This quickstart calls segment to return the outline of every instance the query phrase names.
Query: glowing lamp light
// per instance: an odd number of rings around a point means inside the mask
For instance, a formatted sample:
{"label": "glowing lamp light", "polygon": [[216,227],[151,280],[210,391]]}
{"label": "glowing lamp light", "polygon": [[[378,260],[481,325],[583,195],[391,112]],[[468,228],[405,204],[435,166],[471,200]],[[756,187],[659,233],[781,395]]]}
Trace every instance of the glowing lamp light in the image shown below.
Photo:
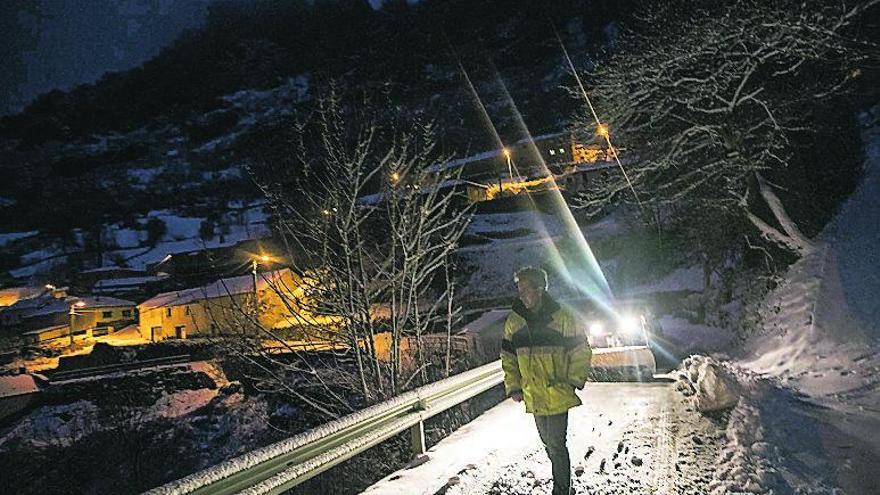
{"label": "glowing lamp light", "polygon": [[260,255],[259,258],[258,258],[261,263],[266,263],[270,262],[272,258],[270,256],[263,254],[265,255]]}
{"label": "glowing lamp light", "polygon": [[507,158],[510,158],[511,154],[510,150],[506,147],[502,149],[502,151],[503,155]]}
{"label": "glowing lamp light", "polygon": [[626,334],[632,336],[637,335],[641,330],[640,320],[638,318],[630,316],[624,316],[620,322],[622,331]]}
{"label": "glowing lamp light", "polygon": [[391,182],[398,182],[400,178],[399,174],[396,172],[395,172],[390,175]]}
{"label": "glowing lamp light", "polygon": [[607,125],[605,124],[599,124],[597,127],[596,131],[597,135],[602,136],[600,137],[607,138],[609,135],[609,129]]}
{"label": "glowing lamp light", "polygon": [[86,306],[86,304],[85,302],[81,300],[74,303],[73,306],[77,308],[82,308]]}
{"label": "glowing lamp light", "polygon": [[599,323],[592,323],[589,327],[589,332],[591,336],[599,336],[604,334],[604,327]]}

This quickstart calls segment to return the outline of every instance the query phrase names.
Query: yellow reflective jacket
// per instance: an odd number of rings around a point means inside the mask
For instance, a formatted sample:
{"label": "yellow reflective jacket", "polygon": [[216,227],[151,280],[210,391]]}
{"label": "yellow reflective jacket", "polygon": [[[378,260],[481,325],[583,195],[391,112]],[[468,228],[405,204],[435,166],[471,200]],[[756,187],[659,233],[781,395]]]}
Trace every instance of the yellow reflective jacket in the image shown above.
{"label": "yellow reflective jacket", "polygon": [[508,395],[518,391],[522,392],[527,412],[542,416],[560,414],[582,403],[574,391],[583,387],[587,379],[592,353],[584,332],[576,326],[573,314],[545,293],[541,309],[536,313],[529,312],[520,301],[516,301],[505,323],[501,354],[505,388]]}

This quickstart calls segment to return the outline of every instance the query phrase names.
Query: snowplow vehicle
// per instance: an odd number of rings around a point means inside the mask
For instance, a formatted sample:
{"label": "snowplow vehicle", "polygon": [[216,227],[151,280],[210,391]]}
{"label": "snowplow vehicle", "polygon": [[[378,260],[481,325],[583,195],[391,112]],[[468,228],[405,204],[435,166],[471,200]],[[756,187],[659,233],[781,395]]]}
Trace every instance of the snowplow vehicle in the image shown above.
{"label": "snowplow vehicle", "polygon": [[[592,349],[591,370],[591,381],[615,381],[626,380],[651,381],[656,371],[656,362],[650,346],[655,326],[647,305],[636,301],[615,304],[615,311],[597,311],[592,301],[569,300],[564,303],[575,311],[578,324],[584,330]],[[479,363],[486,363],[499,358],[503,333],[504,323],[510,312],[509,308],[503,307],[485,311],[478,317],[467,323],[452,339]]]}
{"label": "snowplow vehicle", "polygon": [[591,378],[598,381],[651,381],[656,371],[656,363],[650,344],[653,323],[649,312],[640,304],[631,302],[627,304],[616,304],[613,311],[594,311],[587,314],[584,331],[592,349]]}

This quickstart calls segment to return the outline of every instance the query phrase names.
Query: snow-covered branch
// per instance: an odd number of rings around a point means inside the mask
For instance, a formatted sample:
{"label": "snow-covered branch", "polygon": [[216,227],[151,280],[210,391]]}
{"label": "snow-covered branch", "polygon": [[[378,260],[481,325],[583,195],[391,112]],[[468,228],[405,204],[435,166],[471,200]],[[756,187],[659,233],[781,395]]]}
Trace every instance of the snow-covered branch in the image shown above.
{"label": "snow-covered branch", "polygon": [[[591,91],[600,98],[599,114],[611,127],[615,143],[638,152],[638,162],[626,166],[629,177],[646,206],[666,207],[675,204],[682,223],[694,208],[711,209],[718,216],[740,216],[739,227],[755,229],[765,238],[794,252],[802,252],[811,245],[778,198],[757,173],[783,176],[796,151],[796,134],[812,131],[814,110],[826,99],[846,91],[858,67],[871,55],[863,48],[872,43],[856,26],[860,14],[878,5],[879,0],[833,3],[811,0],[803,5],[781,0],[699,1],[672,0],[649,5],[638,14],[636,24],[624,29],[614,55],[583,79],[596,82]],[[591,212],[604,211],[608,206],[632,200],[620,176],[591,182],[574,204]],[[762,201],[773,215],[777,229],[736,204],[742,196]],[[590,139],[591,117],[586,111],[572,130],[586,140]],[[734,243],[748,233],[732,231],[726,234]]]}

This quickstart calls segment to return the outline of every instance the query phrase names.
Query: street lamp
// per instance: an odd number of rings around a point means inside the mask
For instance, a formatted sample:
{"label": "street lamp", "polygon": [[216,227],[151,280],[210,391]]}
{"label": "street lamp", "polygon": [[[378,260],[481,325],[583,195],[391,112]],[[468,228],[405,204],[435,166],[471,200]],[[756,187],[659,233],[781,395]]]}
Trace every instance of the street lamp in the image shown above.
{"label": "street lamp", "polygon": [[502,152],[506,159],[508,168],[509,174],[510,179],[513,180],[512,173],[511,151],[506,147],[502,149]]}
{"label": "street lamp", "polygon": [[75,320],[74,318],[77,314],[75,309],[81,309],[85,307],[86,303],[80,299],[70,306],[69,317],[70,315],[69,328],[69,333],[70,347],[73,348],[75,347],[74,336],[74,324]]}
{"label": "street lamp", "polygon": [[260,263],[267,265],[274,261],[272,257],[266,254],[263,254],[252,257],[252,271],[251,269],[253,283],[254,309],[253,316],[255,320],[258,316],[258,299],[257,276],[257,270]]}

